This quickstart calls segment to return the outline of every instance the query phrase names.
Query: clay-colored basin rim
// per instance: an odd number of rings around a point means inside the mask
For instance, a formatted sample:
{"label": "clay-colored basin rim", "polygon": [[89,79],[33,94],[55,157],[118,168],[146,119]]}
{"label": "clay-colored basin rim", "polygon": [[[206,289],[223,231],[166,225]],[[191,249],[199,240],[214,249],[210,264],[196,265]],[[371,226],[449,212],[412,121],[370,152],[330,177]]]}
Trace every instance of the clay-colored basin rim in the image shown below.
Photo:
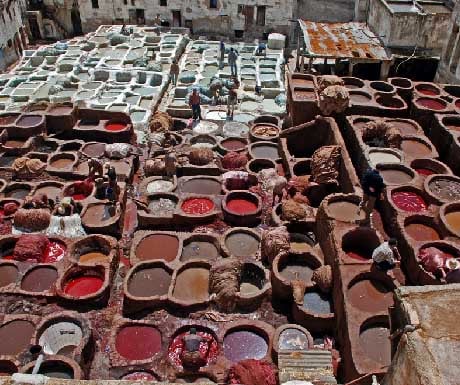
{"label": "clay-colored basin rim", "polygon": [[[72,267],[63,274],[61,276],[57,281],[56,286],[62,297],[68,299],[75,301],[84,301],[90,299],[96,298],[102,295],[107,289],[109,285],[109,272],[105,265],[97,264],[92,266],[79,265]],[[89,294],[85,296],[75,297],[65,293],[64,288],[65,286],[71,279],[81,277],[88,276],[86,275],[97,276],[103,280],[103,284],[99,290],[93,293]]]}
{"label": "clay-colored basin rim", "polygon": [[[261,212],[261,207],[262,205],[260,197],[254,194],[244,190],[233,190],[228,193],[225,197],[222,202],[222,206],[225,211],[232,215],[244,217],[247,216],[256,215]],[[256,209],[252,211],[241,213],[235,212],[228,208],[227,203],[234,199],[241,199],[246,200],[256,205]]]}
{"label": "clay-colored basin rim", "polygon": [[406,78],[396,77],[394,78],[389,79],[390,84],[397,88],[410,90],[413,86],[413,84],[411,80]]}

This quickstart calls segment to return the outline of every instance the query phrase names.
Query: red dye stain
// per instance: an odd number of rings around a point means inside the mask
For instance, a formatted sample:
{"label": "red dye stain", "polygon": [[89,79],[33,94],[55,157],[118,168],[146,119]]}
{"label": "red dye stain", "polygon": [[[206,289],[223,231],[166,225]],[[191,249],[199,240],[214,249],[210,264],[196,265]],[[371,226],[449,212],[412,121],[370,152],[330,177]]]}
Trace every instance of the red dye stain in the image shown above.
{"label": "red dye stain", "polygon": [[89,180],[88,179],[83,181],[78,181],[74,183],[69,187],[68,192],[72,194],[69,195],[74,199],[72,200],[78,201],[86,199],[92,192],[94,184]]}
{"label": "red dye stain", "polygon": [[419,195],[413,192],[405,191],[400,191],[392,193],[392,199],[396,206],[400,209],[404,211],[411,212],[419,212],[427,209],[427,205],[423,198]]}
{"label": "red dye stain", "polygon": [[187,214],[198,215],[202,215],[207,213],[211,211],[214,207],[214,203],[212,200],[205,198],[190,198],[183,203],[181,207],[182,211]]}
{"label": "red dye stain", "polygon": [[87,198],[87,196],[83,194],[74,194],[73,193],[72,198],[74,201],[79,201],[83,200]]}
{"label": "red dye stain", "polygon": [[3,218],[5,215],[4,209],[2,208],[0,208],[0,218]]}
{"label": "red dye stain", "polygon": [[349,252],[347,252],[347,256],[355,260],[362,261],[367,261],[370,259],[365,257],[364,257],[358,253],[351,251]]}
{"label": "red dye stain", "polygon": [[415,170],[419,175],[424,176],[428,176],[436,173],[432,170],[424,168],[419,168]]}
{"label": "red dye stain", "polygon": [[120,355],[129,360],[142,360],[150,358],[161,351],[161,334],[156,328],[148,326],[126,326],[119,331],[116,337],[115,346],[116,344],[116,349]]}
{"label": "red dye stain", "polygon": [[427,98],[421,98],[417,100],[417,104],[418,104],[421,106],[434,110],[441,110],[445,109],[445,105],[441,102],[435,99]]}
{"label": "red dye stain", "polygon": [[458,100],[455,102],[455,106],[458,108],[460,108],[460,100]]}
{"label": "red dye stain", "polygon": [[417,91],[422,94],[425,95],[430,96],[434,96],[438,95],[438,93],[435,89],[427,88],[419,87],[421,88],[417,88]]}
{"label": "red dye stain", "polygon": [[231,199],[231,200],[227,202],[227,209],[232,212],[239,214],[243,214],[252,213],[256,211],[258,206],[254,203],[248,200],[244,199]]}
{"label": "red dye stain", "polygon": [[126,375],[121,378],[122,380],[141,381],[154,381],[154,383],[156,379],[154,375],[148,372],[140,371],[136,371],[138,372],[133,372]]}
{"label": "red dye stain", "polygon": [[[202,359],[206,360],[207,364],[213,362],[217,358],[218,352],[218,344],[214,337],[209,333],[202,331],[197,331],[197,335],[201,336],[205,340],[200,343],[199,351]],[[171,361],[175,364],[180,367],[182,366],[181,355],[184,349],[184,343],[183,338],[187,331],[176,336],[170,345],[168,351],[168,356]]]}
{"label": "red dye stain", "polygon": [[97,276],[82,276],[73,279],[67,282],[64,288],[64,292],[69,295],[77,298],[86,296],[95,293],[100,290],[104,283],[103,279]]}
{"label": "red dye stain", "polygon": [[42,263],[54,263],[60,261],[64,256],[66,250],[66,246],[64,243],[57,241],[49,241],[48,246],[44,253],[42,257]]}
{"label": "red dye stain", "polygon": [[121,131],[126,128],[126,124],[122,123],[109,123],[105,125],[105,129],[108,131],[117,132],[117,131]]}

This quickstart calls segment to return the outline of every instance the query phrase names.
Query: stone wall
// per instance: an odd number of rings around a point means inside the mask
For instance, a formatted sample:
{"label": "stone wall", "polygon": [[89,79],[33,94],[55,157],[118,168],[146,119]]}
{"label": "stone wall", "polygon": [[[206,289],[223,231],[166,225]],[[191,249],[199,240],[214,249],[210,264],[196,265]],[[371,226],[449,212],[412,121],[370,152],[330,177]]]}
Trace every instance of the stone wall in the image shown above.
{"label": "stone wall", "polygon": [[4,70],[9,65],[18,59],[19,55],[21,54],[27,43],[25,36],[25,33],[21,34],[21,29],[23,25],[22,13],[25,8],[25,2],[22,0],[12,0],[9,4],[5,2],[4,7],[0,10],[1,14],[0,21],[0,70]]}
{"label": "stone wall", "polygon": [[460,23],[460,2],[457,2],[454,8],[448,31],[448,37],[445,42],[438,69],[438,72],[435,80],[442,83],[460,83],[460,70],[459,66],[460,52],[460,41],[459,37]]}
{"label": "stone wall", "polygon": [[297,6],[296,17],[312,21],[327,22],[348,22],[354,20],[355,8],[355,0],[331,0],[327,1],[317,0],[297,0]]}

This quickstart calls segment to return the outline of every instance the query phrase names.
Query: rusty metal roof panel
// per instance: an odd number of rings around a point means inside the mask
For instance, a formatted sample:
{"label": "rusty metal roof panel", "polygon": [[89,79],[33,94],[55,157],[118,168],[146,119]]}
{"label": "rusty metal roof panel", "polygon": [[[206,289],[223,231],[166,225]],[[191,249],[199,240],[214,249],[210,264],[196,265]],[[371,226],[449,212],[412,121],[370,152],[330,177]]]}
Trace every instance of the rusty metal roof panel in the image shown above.
{"label": "rusty metal roof panel", "polygon": [[303,32],[307,54],[312,57],[323,57],[349,59],[353,58],[366,60],[385,61],[390,59],[381,42],[378,37],[369,30],[365,23],[352,22],[348,23],[324,23],[301,20],[299,20],[299,24]]}

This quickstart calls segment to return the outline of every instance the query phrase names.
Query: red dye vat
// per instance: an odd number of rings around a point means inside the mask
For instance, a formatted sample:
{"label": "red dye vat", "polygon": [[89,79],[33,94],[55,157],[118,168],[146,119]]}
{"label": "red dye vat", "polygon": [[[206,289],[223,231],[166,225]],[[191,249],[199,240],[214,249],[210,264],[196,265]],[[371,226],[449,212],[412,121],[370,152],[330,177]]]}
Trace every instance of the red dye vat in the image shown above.
{"label": "red dye vat", "polygon": [[428,176],[436,173],[432,170],[424,168],[419,168],[415,170],[419,175],[424,176]]}
{"label": "red dye vat", "polygon": [[54,263],[60,261],[64,256],[66,250],[66,246],[64,243],[57,241],[49,241],[48,245],[43,255],[42,259],[42,263]]}
{"label": "red dye vat", "polygon": [[108,131],[110,131],[115,132],[124,130],[126,128],[126,124],[122,123],[118,123],[114,122],[115,123],[109,123],[105,125],[105,129]]}
{"label": "red dye vat", "polygon": [[239,214],[243,214],[252,213],[256,211],[258,206],[254,203],[248,200],[244,199],[230,199],[232,200],[228,201],[226,206],[229,211]]}
{"label": "red dye vat", "polygon": [[70,196],[76,201],[80,201],[85,199],[92,193],[93,187],[94,186],[92,182],[88,180],[83,180],[85,181],[79,181],[72,184],[67,190],[68,195],[66,196]]}
{"label": "red dye vat", "polygon": [[83,297],[95,293],[100,290],[104,283],[103,279],[97,276],[81,276],[70,280],[66,284],[64,288],[64,292],[69,295],[75,297]]}
{"label": "red dye vat", "polygon": [[[205,341],[200,343],[199,351],[202,359],[206,360],[207,364],[211,363],[217,358],[218,352],[218,344],[214,337],[209,333],[202,331],[197,331],[197,335],[201,336]],[[168,356],[171,361],[178,366],[182,367],[181,355],[184,349],[184,343],[183,338],[187,333],[187,331],[176,336],[170,345],[168,352]]]}
{"label": "red dye vat", "polygon": [[205,198],[192,198],[187,200],[183,203],[181,207],[182,211],[186,213],[186,214],[201,215],[205,214],[211,211],[214,207],[214,203],[212,200]]}
{"label": "red dye vat", "polygon": [[413,192],[405,191],[392,192],[392,199],[396,206],[400,209],[404,211],[411,212],[419,212],[427,209],[427,205],[423,198],[419,195]]}
{"label": "red dye vat", "polygon": [[425,95],[430,96],[434,96],[438,95],[438,93],[435,89],[427,88],[419,87],[421,88],[417,88],[417,91],[422,94]]}
{"label": "red dye vat", "polygon": [[441,102],[435,99],[427,98],[421,98],[417,100],[417,104],[418,104],[421,106],[434,110],[441,110],[445,109],[445,105]]}
{"label": "red dye vat", "polygon": [[355,260],[362,261],[367,261],[370,259],[365,257],[364,257],[358,253],[350,251],[351,252],[347,252],[347,256]]}
{"label": "red dye vat", "polygon": [[116,344],[116,349],[120,355],[129,360],[144,360],[150,358],[161,351],[161,334],[156,328],[149,326],[126,326],[119,331],[116,337],[115,346]]}
{"label": "red dye vat", "polygon": [[456,108],[460,108],[460,100],[457,100],[455,103]]}
{"label": "red dye vat", "polygon": [[154,375],[148,372],[140,371],[136,371],[138,372],[133,372],[126,375],[121,378],[122,380],[141,381],[156,381],[156,379]]}

